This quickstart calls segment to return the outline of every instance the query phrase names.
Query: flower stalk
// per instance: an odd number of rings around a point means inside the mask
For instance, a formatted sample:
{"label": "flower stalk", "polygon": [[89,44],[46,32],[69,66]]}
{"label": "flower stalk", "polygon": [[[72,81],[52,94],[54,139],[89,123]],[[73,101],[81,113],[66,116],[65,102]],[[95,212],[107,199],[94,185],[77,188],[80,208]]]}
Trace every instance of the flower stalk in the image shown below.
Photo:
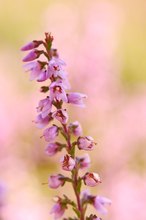
{"label": "flower stalk", "polygon": [[[93,205],[99,214],[106,214],[105,204],[111,204],[111,201],[105,197],[91,195],[89,192],[81,191],[82,185],[83,184],[90,187],[95,187],[101,183],[100,177],[97,173],[91,172],[87,172],[82,176],[80,176],[80,170],[89,168],[90,162],[90,158],[88,154],[81,157],[78,157],[76,149],[86,151],[94,150],[96,144],[93,138],[89,136],[83,136],[80,123],[77,121],[69,123],[69,115],[63,105],[64,103],[71,104],[81,107],[85,107],[84,99],[88,97],[84,94],[76,92],[68,92],[70,86],[64,66],[65,66],[65,62],[59,58],[58,50],[51,47],[54,39],[50,33],[45,33],[45,40],[34,40],[21,48],[22,51],[31,51],[22,60],[26,63],[24,67],[25,70],[30,72],[30,80],[35,80],[40,83],[47,81],[49,85],[40,87],[40,92],[48,95],[45,98],[39,101],[37,108],[37,116],[35,122],[38,128],[45,129],[42,136],[48,144],[45,151],[48,156],[53,156],[65,149],[66,153],[61,159],[62,170],[70,173],[70,178],[60,174],[52,174],[48,179],[48,186],[53,189],[57,189],[59,187],[63,187],[65,183],[71,184],[76,198],[76,202],[72,200],[69,196],[63,195],[63,197],[55,196],[55,204],[52,208],[50,213],[54,215],[54,219],[58,219],[62,217],[70,204],[76,216],[67,218],[63,220],[100,220],[101,218],[96,215],[91,214],[90,216],[85,215],[88,205]],[[59,136],[63,136],[65,140],[65,144],[58,141]],[[44,46],[43,50],[37,50],[40,45]],[[40,56],[44,56],[44,61],[40,60]],[[57,120],[61,125],[56,124]],[[73,141],[74,137],[77,140]],[[46,126],[50,127],[45,128]]]}

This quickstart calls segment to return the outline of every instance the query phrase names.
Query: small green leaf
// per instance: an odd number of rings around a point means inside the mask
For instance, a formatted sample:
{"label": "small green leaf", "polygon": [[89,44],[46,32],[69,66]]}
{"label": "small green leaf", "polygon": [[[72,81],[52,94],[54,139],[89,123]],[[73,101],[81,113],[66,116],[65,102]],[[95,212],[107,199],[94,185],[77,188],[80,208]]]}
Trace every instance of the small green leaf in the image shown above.
{"label": "small green leaf", "polygon": [[78,210],[75,208],[73,208],[73,210],[77,215],[80,219],[80,214],[79,210]]}

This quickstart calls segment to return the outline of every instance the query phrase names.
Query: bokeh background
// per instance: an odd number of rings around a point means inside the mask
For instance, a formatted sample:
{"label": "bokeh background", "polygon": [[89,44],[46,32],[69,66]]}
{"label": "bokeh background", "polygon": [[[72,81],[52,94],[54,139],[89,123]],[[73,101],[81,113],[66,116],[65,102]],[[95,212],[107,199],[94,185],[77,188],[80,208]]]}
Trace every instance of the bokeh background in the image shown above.
{"label": "bokeh background", "polygon": [[[55,39],[54,44],[59,50],[61,58],[67,62],[67,69],[72,87],[72,91],[78,91],[87,94],[86,108],[69,107],[71,120],[79,120],[82,124],[85,135],[93,136],[98,143],[96,150],[90,153],[92,160],[91,170],[99,173],[102,178],[102,184],[91,192],[97,194],[104,195],[112,200],[112,205],[109,209],[109,214],[102,219],[123,220],[146,219],[146,60],[146,0],[140,0],[55,0],[0,0],[0,107],[0,209],[1,220],[41,220],[54,219],[49,213],[52,205],[52,197],[58,193],[63,193],[64,188],[53,191],[41,183],[47,182],[49,174],[60,171],[59,159],[61,155],[50,159],[44,154],[45,143],[39,138],[42,134],[32,122],[36,115],[35,109],[40,98],[39,89],[40,83],[30,82],[28,74],[24,72],[21,61],[22,55],[19,48],[30,40],[43,38],[44,32],[52,32]],[[93,212],[92,206],[88,211]],[[66,186],[70,193],[70,187]]]}

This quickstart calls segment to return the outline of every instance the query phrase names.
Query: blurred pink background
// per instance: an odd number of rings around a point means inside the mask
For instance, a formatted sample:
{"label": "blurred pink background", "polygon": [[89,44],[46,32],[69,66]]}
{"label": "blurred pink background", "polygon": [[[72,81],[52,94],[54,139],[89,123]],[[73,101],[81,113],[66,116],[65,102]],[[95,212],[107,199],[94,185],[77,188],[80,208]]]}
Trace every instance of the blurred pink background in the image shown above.
{"label": "blurred pink background", "polygon": [[[88,95],[85,109],[80,109],[76,107],[69,107],[72,121],[79,120],[82,124],[85,135],[93,136],[98,143],[96,150],[90,153],[92,160],[91,170],[100,174],[102,178],[102,184],[92,191],[96,194],[104,195],[112,200],[112,205],[109,209],[108,215],[102,219],[123,220],[146,220],[146,213],[145,209],[146,203],[146,73],[146,4],[144,0],[127,1],[69,0],[51,0],[32,1],[26,0],[1,1],[0,16],[0,58],[1,62],[0,69],[1,78],[0,93],[1,106],[0,113],[1,130],[0,135],[0,191],[2,191],[0,198],[0,220],[41,220],[54,219],[49,213],[53,195],[65,192],[64,188],[59,189],[58,193],[41,184],[47,181],[49,174],[60,171],[59,159],[62,154],[50,159],[44,154],[45,143],[40,139],[41,133],[32,122],[36,115],[36,107],[40,98],[39,90],[40,84],[29,80],[28,74],[24,72],[21,60],[23,56],[19,50],[26,42],[44,37],[44,32],[51,32],[54,36],[54,46],[60,51],[60,56],[67,64],[67,69],[72,87],[72,91],[82,92]],[[89,212],[94,210],[89,206]]]}

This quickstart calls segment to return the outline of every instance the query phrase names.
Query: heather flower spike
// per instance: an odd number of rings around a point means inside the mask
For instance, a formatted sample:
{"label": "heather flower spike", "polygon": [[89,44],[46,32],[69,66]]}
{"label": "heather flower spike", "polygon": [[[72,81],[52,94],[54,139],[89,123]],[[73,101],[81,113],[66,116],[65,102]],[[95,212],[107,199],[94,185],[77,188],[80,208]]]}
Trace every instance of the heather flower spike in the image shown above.
{"label": "heather flower spike", "polygon": [[[60,166],[67,174],[71,173],[69,178],[61,174],[53,174],[48,177],[48,186],[54,190],[60,187],[63,187],[66,182],[71,185],[76,197],[76,201],[73,201],[69,194],[65,195],[62,197],[59,196],[55,197],[55,203],[50,212],[50,213],[54,215],[54,219],[60,219],[64,215],[66,210],[71,206],[75,212],[73,216],[68,218],[64,217],[63,220],[101,220],[101,217],[97,215],[107,213],[106,205],[110,205],[111,201],[108,198],[96,195],[92,195],[88,192],[82,192],[81,190],[83,185],[89,187],[97,187],[101,182],[100,176],[96,173],[92,172],[87,172],[80,176],[80,170],[88,169],[90,165],[90,158],[88,154],[81,156],[77,155],[76,149],[88,151],[94,150],[96,146],[94,139],[90,136],[84,136],[81,125],[78,121],[69,122],[69,116],[64,104],[72,104],[81,107],[85,107],[84,100],[87,96],[84,94],[77,92],[69,92],[70,86],[65,69],[65,63],[59,56],[57,49],[53,48],[52,45],[54,38],[50,33],[45,33],[45,40],[35,40],[22,47],[21,50],[25,52],[29,51],[27,55],[24,57],[23,62],[27,62],[24,66],[25,71],[30,73],[30,80],[35,80],[40,83],[46,81],[46,85],[41,85],[40,92],[44,94],[44,98],[40,100],[36,109],[38,114],[34,122],[35,122],[38,128],[44,129],[42,136],[47,143],[45,150],[47,156],[51,157],[62,151],[63,148],[66,153],[60,158]],[[87,217],[86,211],[89,204],[93,206],[97,212],[97,214],[91,214]],[[63,143],[59,141],[61,135],[64,139]],[[42,46],[41,50],[37,50],[40,45]],[[39,58],[41,54],[41,61]]]}

